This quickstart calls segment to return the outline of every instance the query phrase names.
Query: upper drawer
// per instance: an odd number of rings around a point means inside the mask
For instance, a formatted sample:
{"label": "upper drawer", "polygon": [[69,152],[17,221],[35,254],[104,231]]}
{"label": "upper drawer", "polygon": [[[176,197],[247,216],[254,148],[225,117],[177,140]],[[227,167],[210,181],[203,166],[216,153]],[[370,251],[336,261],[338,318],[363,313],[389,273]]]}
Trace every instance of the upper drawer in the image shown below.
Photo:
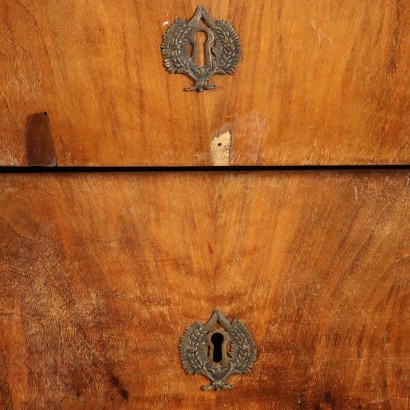
{"label": "upper drawer", "polygon": [[403,164],[410,162],[410,82],[410,2],[387,0],[211,0],[203,2],[213,18],[231,21],[240,35],[243,53],[235,75],[217,76],[212,80],[219,88],[201,93],[183,91],[193,83],[187,76],[169,74],[164,68],[161,53],[162,34],[177,17],[191,19],[198,5],[197,1],[133,0],[41,0],[2,0],[0,4],[0,165],[36,164],[32,157],[38,135],[33,137],[30,122],[27,132],[27,117],[37,112],[48,112],[52,136],[42,141],[39,147],[47,152],[45,165],[78,166],[145,166]]}

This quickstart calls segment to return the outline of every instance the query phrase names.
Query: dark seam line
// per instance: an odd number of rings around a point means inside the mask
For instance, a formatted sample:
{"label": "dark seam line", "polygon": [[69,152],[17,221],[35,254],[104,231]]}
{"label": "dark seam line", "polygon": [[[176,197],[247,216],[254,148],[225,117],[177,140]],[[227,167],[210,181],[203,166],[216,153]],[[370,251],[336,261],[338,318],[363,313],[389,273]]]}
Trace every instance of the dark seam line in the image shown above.
{"label": "dark seam line", "polygon": [[170,172],[234,172],[281,171],[350,171],[395,170],[410,170],[410,165],[327,165],[325,166],[237,166],[215,167],[210,166],[162,167],[140,167],[136,166],[128,167],[111,167],[107,166],[99,167],[50,167],[26,166],[20,167],[18,166],[0,167],[0,174],[16,174],[61,173],[147,173]]}

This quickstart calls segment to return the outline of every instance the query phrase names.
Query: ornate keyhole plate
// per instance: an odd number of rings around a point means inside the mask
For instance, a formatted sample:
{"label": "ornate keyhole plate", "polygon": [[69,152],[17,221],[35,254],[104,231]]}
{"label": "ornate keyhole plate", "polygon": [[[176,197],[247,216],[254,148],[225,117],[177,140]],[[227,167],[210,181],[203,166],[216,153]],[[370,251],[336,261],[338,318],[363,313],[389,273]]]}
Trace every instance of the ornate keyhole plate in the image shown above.
{"label": "ornate keyhole plate", "polygon": [[244,324],[240,320],[235,320],[231,323],[224,317],[220,311],[215,311],[209,321],[204,326],[197,322],[195,323],[185,331],[180,340],[179,351],[182,365],[186,373],[190,375],[197,374],[203,375],[211,381],[210,385],[201,386],[205,390],[212,390],[231,389],[235,385],[227,383],[227,379],[232,375],[246,374],[250,372],[256,359],[256,349],[254,339]]}
{"label": "ornate keyhole plate", "polygon": [[[190,91],[202,91],[218,88],[214,85],[209,85],[209,79],[216,74],[233,74],[241,56],[241,50],[239,36],[230,22],[222,20],[213,20],[203,5],[199,6],[193,18],[187,22],[179,17],[168,29],[164,35],[162,47],[162,51],[165,67],[172,73],[186,74],[195,80],[196,85],[185,90]],[[206,37],[206,42],[199,44],[197,33],[203,33]],[[199,65],[200,60],[203,64]]]}

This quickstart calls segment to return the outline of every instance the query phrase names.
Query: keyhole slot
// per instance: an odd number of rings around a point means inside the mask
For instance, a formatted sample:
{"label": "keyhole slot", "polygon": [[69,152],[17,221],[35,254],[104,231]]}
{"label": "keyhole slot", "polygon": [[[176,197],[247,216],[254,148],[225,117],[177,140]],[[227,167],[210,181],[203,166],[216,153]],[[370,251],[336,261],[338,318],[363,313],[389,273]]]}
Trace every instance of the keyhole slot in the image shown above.
{"label": "keyhole slot", "polygon": [[212,359],[214,363],[219,363],[223,360],[223,356],[222,349],[224,341],[224,336],[220,333],[216,333],[211,337],[211,341],[214,347],[213,352],[213,357]]}
{"label": "keyhole slot", "polygon": [[205,66],[206,62],[206,58],[205,45],[207,44],[208,38],[208,34],[204,31],[198,31],[195,37],[197,48],[196,58],[195,65],[199,67]]}
{"label": "keyhole slot", "polygon": [[206,28],[197,27],[192,33],[190,38],[190,42],[193,47],[193,51],[191,59],[192,64],[197,67],[212,66],[212,61],[211,48],[214,43],[215,37],[213,33],[210,29]]}

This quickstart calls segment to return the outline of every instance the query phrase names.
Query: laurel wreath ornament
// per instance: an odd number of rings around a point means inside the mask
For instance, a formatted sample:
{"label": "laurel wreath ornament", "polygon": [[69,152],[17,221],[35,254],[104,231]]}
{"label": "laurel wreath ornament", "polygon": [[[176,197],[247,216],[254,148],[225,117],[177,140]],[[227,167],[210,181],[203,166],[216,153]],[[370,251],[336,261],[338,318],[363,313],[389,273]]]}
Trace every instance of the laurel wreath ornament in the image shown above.
{"label": "laurel wreath ornament", "polygon": [[165,34],[162,49],[162,53],[165,67],[169,70],[170,73],[186,73],[189,71],[190,61],[191,60],[188,53],[188,48],[190,43],[189,36],[192,28],[182,19],[177,19],[173,25],[169,27],[169,28]]}
{"label": "laurel wreath ornament", "polygon": [[229,21],[217,20],[214,28],[215,36],[215,45],[212,50],[212,51],[215,56],[215,64],[218,69],[215,74],[233,74],[241,58],[241,52],[239,36]]}
{"label": "laurel wreath ornament", "polygon": [[191,327],[186,330],[181,338],[179,351],[183,368],[187,374],[198,374],[207,375],[206,363],[207,359],[206,352],[206,333],[200,324],[196,322]]}
{"label": "laurel wreath ornament", "polygon": [[231,353],[233,365],[232,366],[234,370],[232,374],[241,374],[250,372],[256,359],[256,352],[254,340],[249,331],[243,323],[235,319],[230,330],[228,333],[231,341]]}

